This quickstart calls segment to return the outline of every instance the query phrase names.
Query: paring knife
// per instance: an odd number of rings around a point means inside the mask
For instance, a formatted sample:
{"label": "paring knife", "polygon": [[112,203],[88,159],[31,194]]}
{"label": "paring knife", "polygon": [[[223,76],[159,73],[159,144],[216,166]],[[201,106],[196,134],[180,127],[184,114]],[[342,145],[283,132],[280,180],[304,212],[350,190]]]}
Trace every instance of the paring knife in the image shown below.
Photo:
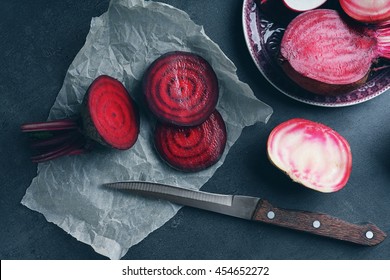
{"label": "paring knife", "polygon": [[170,201],[178,204],[202,209],[249,220],[262,222],[301,231],[336,239],[370,246],[379,244],[386,238],[386,234],[375,225],[370,223],[358,224],[349,223],[338,218],[327,215],[327,214],[304,211],[290,210],[275,207],[265,200],[260,198],[247,196],[235,195],[225,195],[187,189],[155,183],[134,181],[128,182],[120,182],[104,184],[104,186],[120,190],[130,191],[141,195],[154,197]]}

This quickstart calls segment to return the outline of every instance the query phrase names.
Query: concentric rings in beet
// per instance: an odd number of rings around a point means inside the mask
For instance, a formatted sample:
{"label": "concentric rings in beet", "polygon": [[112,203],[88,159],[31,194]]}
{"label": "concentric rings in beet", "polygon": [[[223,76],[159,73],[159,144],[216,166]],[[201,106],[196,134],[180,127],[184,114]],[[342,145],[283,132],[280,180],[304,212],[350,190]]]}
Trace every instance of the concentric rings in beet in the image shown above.
{"label": "concentric rings in beet", "polygon": [[95,79],[88,89],[86,103],[89,117],[83,122],[87,129],[96,129],[97,133],[90,133],[94,135],[93,139],[103,144],[114,148],[123,150],[132,147],[135,143],[138,137],[139,131],[139,117],[137,107],[124,86],[118,80],[106,75],[102,75]]}
{"label": "concentric rings in beet", "polygon": [[160,121],[181,126],[191,126],[198,125],[205,121],[215,109],[218,99],[219,94],[218,79],[212,67],[205,59],[198,55],[192,53],[179,51],[175,51],[164,54],[153,62],[148,69],[143,80],[143,86],[146,102],[150,110]]}
{"label": "concentric rings in beet", "polygon": [[163,159],[171,166],[181,171],[192,172],[203,170],[213,165],[219,160],[222,155],[226,145],[227,136],[226,127],[223,119],[219,112],[215,110],[206,121],[199,125],[190,127],[179,127],[172,125],[161,123],[157,124],[155,132],[155,145],[158,152]]}

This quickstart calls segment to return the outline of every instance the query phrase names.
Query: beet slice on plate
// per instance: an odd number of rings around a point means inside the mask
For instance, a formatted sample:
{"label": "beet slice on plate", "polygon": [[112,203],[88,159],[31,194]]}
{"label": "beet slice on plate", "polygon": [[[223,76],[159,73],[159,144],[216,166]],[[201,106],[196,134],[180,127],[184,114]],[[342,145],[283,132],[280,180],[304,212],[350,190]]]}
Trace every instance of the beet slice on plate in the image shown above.
{"label": "beet slice on plate", "polygon": [[122,150],[128,149],[134,145],[138,137],[139,131],[139,120],[138,109],[124,86],[117,80],[107,75],[103,75],[96,78],[91,84],[85,94],[80,115],[73,118],[49,121],[45,122],[26,123],[21,126],[22,132],[28,133],[31,139],[31,147],[38,153],[32,157],[32,162],[43,162],[67,155],[73,155],[87,152],[93,148],[93,143],[96,142],[108,147]]}
{"label": "beet slice on plate", "polygon": [[324,192],[334,192],[343,188],[349,179],[352,166],[352,159],[350,147],[347,141],[338,133],[332,129],[322,124],[308,120],[296,118],[282,123],[273,129],[268,139],[267,146],[268,155],[272,163],[287,174],[292,180],[317,191]]}
{"label": "beet slice on plate", "polygon": [[164,54],[152,63],[145,74],[143,86],[147,104],[151,111],[160,121],[181,126],[191,126],[200,124],[207,119],[214,110],[217,103],[219,94],[218,81],[216,74],[208,62],[200,56],[192,53],[186,52],[177,51]]}
{"label": "beet slice on plate", "polygon": [[187,127],[180,127],[168,124],[161,123],[157,124],[155,132],[155,145],[157,150],[160,155],[168,164],[177,169],[182,171],[191,172],[199,171],[211,166],[217,162],[223,153],[226,144],[227,136],[225,124],[223,118],[216,109],[205,122],[197,126]]}

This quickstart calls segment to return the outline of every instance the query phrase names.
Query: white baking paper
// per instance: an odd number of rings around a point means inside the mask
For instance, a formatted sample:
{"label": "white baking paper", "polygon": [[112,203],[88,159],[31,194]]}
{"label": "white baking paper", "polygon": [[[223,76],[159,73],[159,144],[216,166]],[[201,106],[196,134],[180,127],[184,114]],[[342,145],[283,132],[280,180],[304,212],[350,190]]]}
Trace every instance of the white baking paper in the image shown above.
{"label": "white baking paper", "polygon": [[[65,157],[38,165],[38,170],[21,203],[33,210],[42,213],[49,222],[53,222],[78,240],[92,246],[95,251],[111,259],[118,259],[124,256],[130,247],[141,241],[150,233],[161,226],[174,216],[180,207],[169,202],[129,195],[120,192],[104,189],[101,184],[109,182],[129,180],[139,180],[164,183],[187,188],[198,189],[211,178],[215,171],[223,162],[229,150],[241,133],[244,127],[260,122],[266,122],[272,113],[272,109],[257,99],[247,84],[240,82],[237,77],[235,65],[227,58],[218,46],[206,36],[202,27],[194,23],[185,12],[168,5],[156,2],[137,0],[115,0],[110,3],[108,11],[99,17],[92,19],[90,30],[85,43],[68,69],[62,87],[50,112],[49,119],[58,119],[77,114],[84,95],[91,82],[99,75],[106,74],[116,78],[122,82],[141,108],[141,130],[137,143],[129,151],[122,151],[99,149],[87,154]],[[228,140],[226,150],[219,162],[209,169],[195,173],[182,173],[167,166],[156,154],[152,141],[153,119],[142,102],[141,82],[145,71],[150,64],[162,54],[175,50],[190,51],[201,55],[212,65],[219,79],[220,93],[218,109],[227,124]]]}

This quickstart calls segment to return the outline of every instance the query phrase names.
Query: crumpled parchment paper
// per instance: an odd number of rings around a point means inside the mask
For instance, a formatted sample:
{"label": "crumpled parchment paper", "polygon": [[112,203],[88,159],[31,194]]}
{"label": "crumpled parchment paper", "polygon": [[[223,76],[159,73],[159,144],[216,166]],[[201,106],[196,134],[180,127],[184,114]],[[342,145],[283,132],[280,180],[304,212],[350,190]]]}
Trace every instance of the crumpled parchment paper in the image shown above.
{"label": "crumpled parchment paper", "polygon": [[[230,148],[240,135],[243,128],[258,122],[266,122],[272,113],[272,109],[257,99],[247,84],[242,83],[238,79],[235,66],[224,54],[221,50],[204,32],[202,27],[194,23],[185,12],[168,5],[156,2],[139,0],[114,0],[110,3],[108,11],[99,17],[92,19],[90,30],[85,43],[68,69],[63,85],[50,112],[49,119],[57,119],[78,114],[84,94],[91,82],[99,75],[106,74],[114,77],[122,82],[141,108],[141,130],[137,143],[130,150],[122,151],[99,149],[83,155],[65,157],[38,165],[38,171],[22,200],[22,204],[33,210],[42,213],[49,222],[53,222],[78,240],[90,245],[97,252],[112,259],[118,259],[124,256],[130,247],[138,243],[154,230],[161,226],[174,216],[180,207],[169,202],[129,195],[103,188],[101,184],[109,182],[129,180],[141,180],[169,184],[188,188],[199,189],[214,173],[223,162]],[[227,146],[220,161],[209,169],[195,173],[182,173],[167,166],[157,155],[152,142],[153,120],[142,102],[141,80],[146,69],[160,55],[173,50],[190,51],[201,55],[212,65],[219,79],[220,93],[218,109],[227,124],[228,138]]]}

